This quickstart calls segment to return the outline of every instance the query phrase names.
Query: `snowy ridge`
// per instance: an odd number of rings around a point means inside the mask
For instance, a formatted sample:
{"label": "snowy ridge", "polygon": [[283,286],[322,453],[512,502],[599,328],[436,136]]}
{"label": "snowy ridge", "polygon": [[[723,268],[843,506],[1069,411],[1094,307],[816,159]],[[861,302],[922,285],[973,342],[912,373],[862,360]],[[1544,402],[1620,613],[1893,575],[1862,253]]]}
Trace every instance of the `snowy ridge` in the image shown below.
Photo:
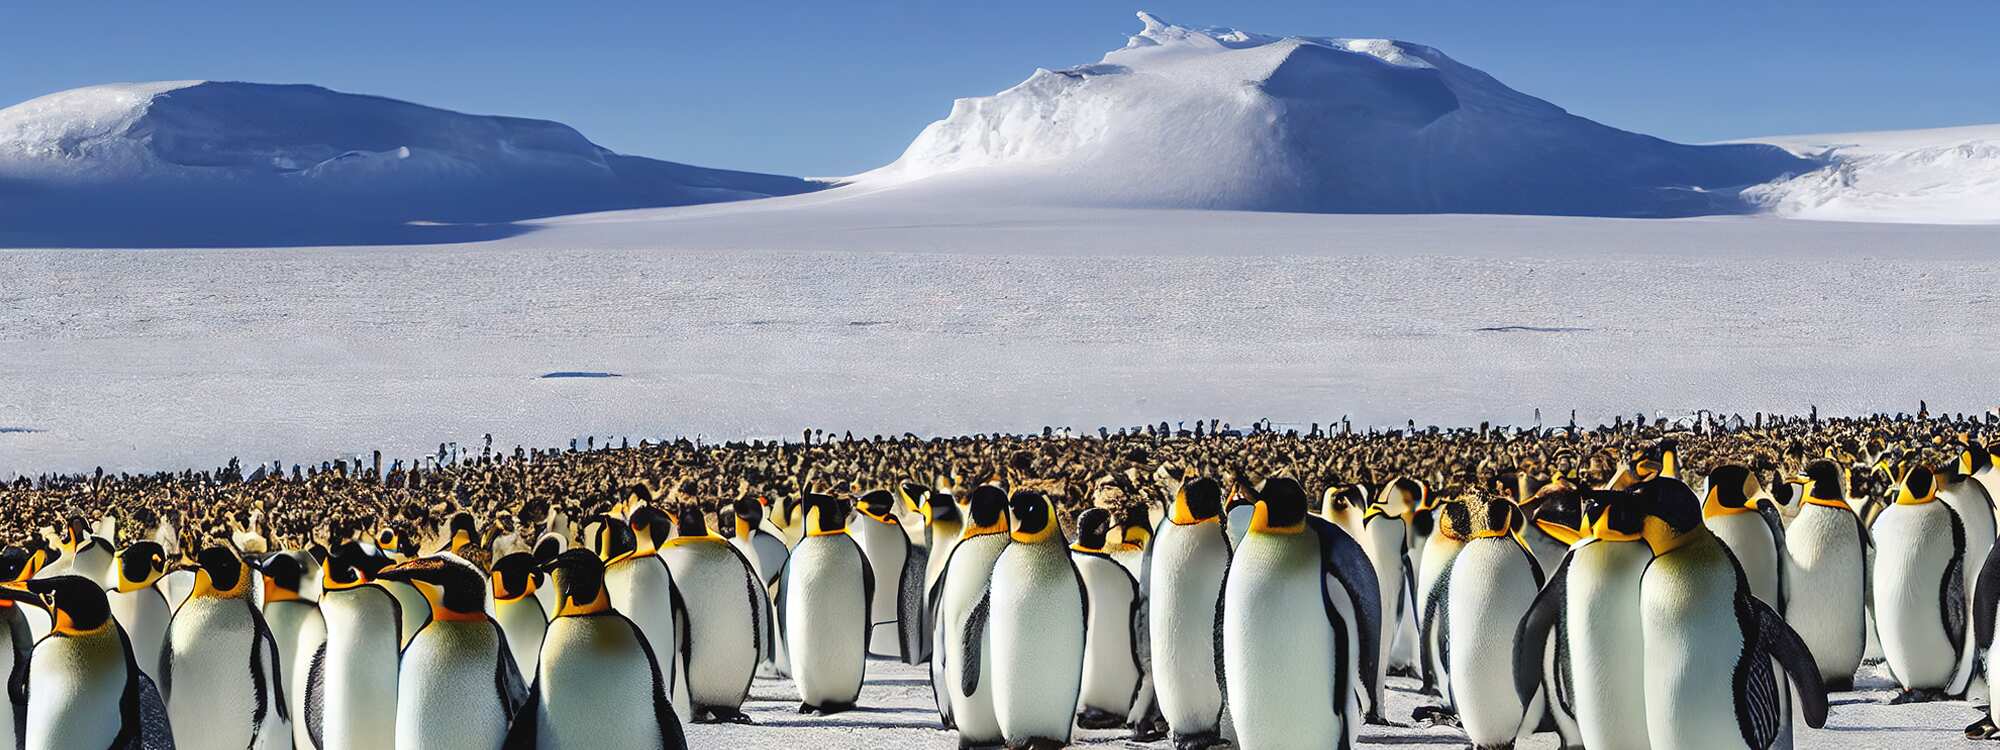
{"label": "snowy ridge", "polygon": [[1823,169],[1745,190],[1745,196],[1778,215],[1801,219],[1941,223],[2000,223],[2000,124],[1924,130],[1794,136],[1766,140],[1828,164]]}

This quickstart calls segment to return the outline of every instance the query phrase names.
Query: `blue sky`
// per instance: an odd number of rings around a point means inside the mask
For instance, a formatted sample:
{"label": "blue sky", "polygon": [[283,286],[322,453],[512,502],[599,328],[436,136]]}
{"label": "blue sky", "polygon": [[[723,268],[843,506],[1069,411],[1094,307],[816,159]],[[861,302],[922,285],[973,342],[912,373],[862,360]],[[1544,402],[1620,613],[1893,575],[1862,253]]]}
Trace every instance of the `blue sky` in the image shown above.
{"label": "blue sky", "polygon": [[843,175],[888,162],[956,97],[990,94],[1024,79],[1036,67],[1059,67],[1093,61],[1140,27],[1132,13],[1141,6],[1177,23],[1318,36],[1383,36],[1430,44],[1518,89],[1614,126],[1686,141],[1803,132],[1910,128],[2000,121],[2000,4],[1989,0],[1931,0],[1922,4],[1831,0],[1813,3],[1597,0],[1520,3],[1453,1],[1370,4],[1279,0],[1250,3],[1090,0],[807,2],[472,3],[426,0],[419,2],[227,2],[7,3],[0,12],[0,105],[95,82],[194,78],[310,83],[466,111],[562,120],[617,151],[708,165],[808,175]]}

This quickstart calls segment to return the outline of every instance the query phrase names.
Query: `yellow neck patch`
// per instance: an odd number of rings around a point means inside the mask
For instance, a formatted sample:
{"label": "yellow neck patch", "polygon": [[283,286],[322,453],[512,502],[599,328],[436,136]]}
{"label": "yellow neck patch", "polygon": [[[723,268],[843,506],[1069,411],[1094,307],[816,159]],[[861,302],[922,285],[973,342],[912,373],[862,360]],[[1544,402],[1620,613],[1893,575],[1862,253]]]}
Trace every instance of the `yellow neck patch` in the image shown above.
{"label": "yellow neck patch", "polygon": [[1249,525],[1249,533],[1285,535],[1293,535],[1305,532],[1306,524],[1302,518],[1297,524],[1282,526],[1275,526],[1270,523],[1268,516],[1268,506],[1263,503],[1259,503],[1254,506],[1252,519]]}

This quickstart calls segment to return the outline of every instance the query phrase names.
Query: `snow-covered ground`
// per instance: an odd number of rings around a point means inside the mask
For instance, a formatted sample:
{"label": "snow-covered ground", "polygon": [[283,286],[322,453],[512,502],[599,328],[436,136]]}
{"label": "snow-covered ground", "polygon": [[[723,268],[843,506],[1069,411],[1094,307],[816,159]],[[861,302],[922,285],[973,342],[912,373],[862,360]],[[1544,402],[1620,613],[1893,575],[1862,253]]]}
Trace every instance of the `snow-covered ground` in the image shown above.
{"label": "snow-covered ground", "polygon": [[1777,137],[1750,140],[1777,145],[1805,156],[1830,163],[1822,169],[1751,188],[1744,195],[1780,216],[1820,220],[1952,223],[2000,223],[2000,124],[1936,129]]}

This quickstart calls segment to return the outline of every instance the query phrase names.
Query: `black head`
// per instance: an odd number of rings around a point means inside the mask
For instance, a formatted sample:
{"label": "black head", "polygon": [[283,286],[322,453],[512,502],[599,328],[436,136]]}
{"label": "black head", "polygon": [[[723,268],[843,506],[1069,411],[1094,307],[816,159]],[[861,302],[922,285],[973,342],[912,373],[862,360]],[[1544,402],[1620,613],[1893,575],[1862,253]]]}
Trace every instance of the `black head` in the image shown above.
{"label": "black head", "polygon": [[1308,511],[1307,499],[1303,489],[1296,480],[1288,477],[1272,477],[1265,480],[1253,493],[1258,509],[1253,516],[1250,528],[1250,532],[1291,532],[1303,529]]}
{"label": "black head", "polygon": [[1644,533],[1645,539],[1657,555],[1662,555],[1677,549],[1704,529],[1702,503],[1685,483],[1670,477],[1656,477],[1633,486],[1631,490],[1639,499],[1648,518]]}
{"label": "black head", "polygon": [[515,552],[501,557],[492,565],[493,593],[496,600],[509,601],[530,595],[543,579],[543,574],[533,556],[524,552]]}
{"label": "black head", "polygon": [[261,572],[266,583],[266,600],[270,601],[273,588],[296,595],[301,590],[307,570],[298,557],[303,553],[289,553],[279,552],[269,554],[252,563],[252,567]]}
{"label": "black head", "polygon": [[637,540],[630,526],[624,521],[612,516],[599,514],[589,517],[584,524],[588,527],[594,523],[597,527],[594,534],[598,554],[602,560],[608,561],[635,552],[637,548]]}
{"label": "black head", "polygon": [[39,607],[49,612],[54,620],[48,637],[65,637],[99,635],[112,631],[113,623],[105,592],[94,580],[80,576],[65,575],[10,583],[0,587],[0,598]]}
{"label": "black head", "polygon": [[1740,511],[1753,507],[1753,498],[1760,486],[1753,472],[1745,466],[1730,464],[1717,467],[1707,475],[1708,493],[1707,502],[1726,511]]}
{"label": "black head", "polygon": [[1840,466],[1831,460],[1819,459],[1808,463],[1802,473],[1802,477],[1807,484],[1807,495],[1812,498],[1826,500],[1842,500],[1842,478],[1843,472]]}
{"label": "black head", "polygon": [[[651,548],[666,540],[675,526],[675,519],[667,513],[650,505],[642,505],[630,512],[628,524],[634,536],[634,544],[641,549]],[[698,508],[691,508],[682,517],[683,523],[689,515],[695,516],[698,523],[701,515]],[[707,533],[705,527],[694,534],[700,536]]]}
{"label": "black head", "polygon": [[29,551],[20,547],[10,546],[0,551],[0,581],[16,581],[26,577],[30,556]]}
{"label": "black head", "polygon": [[247,587],[246,565],[234,550],[221,546],[210,546],[202,549],[196,554],[197,579],[195,595],[209,594],[224,595],[242,595]]}
{"label": "black head", "polygon": [[1575,487],[1563,482],[1547,484],[1535,492],[1531,521],[1536,528],[1565,544],[1572,544],[1586,532],[1588,524],[1585,518],[1585,497]]}
{"label": "black head", "polygon": [[1077,540],[1075,546],[1079,549],[1089,551],[1101,551],[1106,545],[1109,531],[1111,527],[1112,518],[1110,512],[1104,508],[1090,507],[1079,512],[1076,519]]}
{"label": "black head", "polygon": [[1631,492],[1614,490],[1588,490],[1581,493],[1582,511],[1589,535],[1597,539],[1607,541],[1642,541],[1646,517],[1644,501]]}
{"label": "black head", "polygon": [[1008,499],[1004,490],[991,484],[974,487],[968,497],[967,513],[970,522],[964,532],[967,536],[990,533],[1003,533],[1009,531],[1008,518]]}
{"label": "black head", "polygon": [[482,575],[474,568],[457,558],[443,555],[433,555],[412,560],[388,567],[381,571],[379,577],[385,580],[422,583],[425,595],[433,603],[433,619],[446,619],[483,618],[485,587]]}
{"label": "black head", "polygon": [[924,492],[919,509],[931,524],[962,522],[962,515],[952,494],[941,490]]}
{"label": "black head", "polygon": [[1012,540],[1021,543],[1036,543],[1060,536],[1060,529],[1054,518],[1053,511],[1045,496],[1035,490],[1018,490],[1010,497],[1008,505],[1012,516]]}
{"label": "black head", "polygon": [[373,580],[380,571],[392,562],[378,551],[372,553],[356,542],[344,542],[334,546],[323,568],[323,575],[327,589],[334,589],[352,587]]}
{"label": "black head", "polygon": [[1220,518],[1223,508],[1223,499],[1219,483],[1209,477],[1197,477],[1182,484],[1177,492],[1170,517],[1178,525],[1187,525]]}
{"label": "black head", "polygon": [[[681,509],[675,526],[678,536],[691,538],[708,536],[709,532],[705,516],[699,506],[686,506]],[[659,528],[664,530],[669,519],[663,512],[648,507],[643,509],[658,515]],[[639,523],[639,514],[635,512],[633,522],[636,527]]]}
{"label": "black head", "polygon": [[559,604],[557,616],[577,616],[595,614],[610,609],[609,597],[604,588],[604,563],[587,550],[572,549],[564,552],[543,566],[544,572],[552,573],[559,593]]}
{"label": "black head", "polygon": [[763,522],[765,509],[762,503],[753,498],[745,497],[737,499],[731,506],[739,527],[739,535],[743,535],[742,528],[754,530]]}

